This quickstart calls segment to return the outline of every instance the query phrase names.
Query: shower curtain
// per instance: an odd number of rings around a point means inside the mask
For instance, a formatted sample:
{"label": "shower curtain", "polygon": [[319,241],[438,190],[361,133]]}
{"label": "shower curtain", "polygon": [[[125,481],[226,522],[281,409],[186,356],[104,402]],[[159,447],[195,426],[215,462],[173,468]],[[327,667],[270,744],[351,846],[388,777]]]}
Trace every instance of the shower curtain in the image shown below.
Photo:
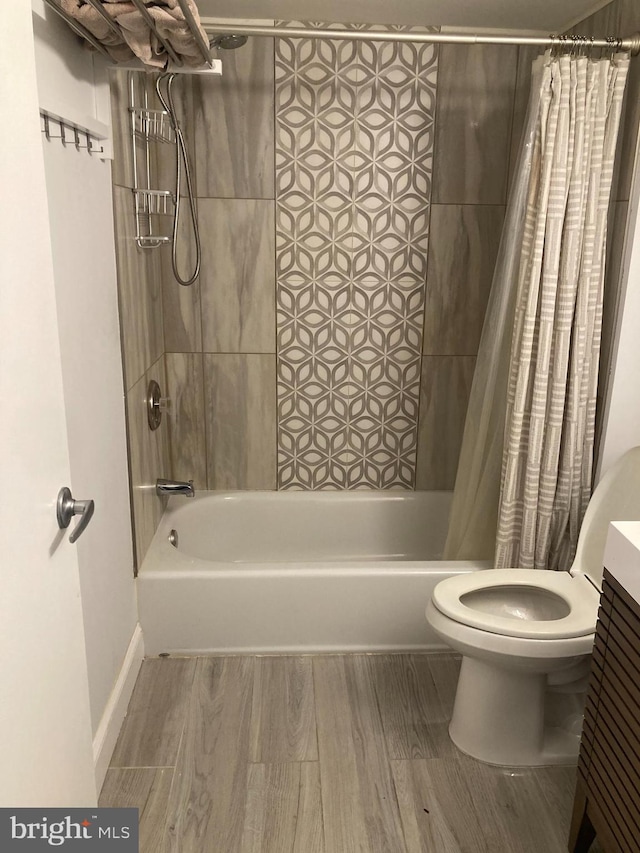
{"label": "shower curtain", "polygon": [[455,488],[445,555],[449,559],[494,559],[496,567],[568,569],[574,556],[579,527],[590,496],[607,219],[618,128],[629,61],[627,56],[602,59],[564,55],[556,58],[548,54],[534,62],[531,96],[516,177],[511,193],[472,386]]}

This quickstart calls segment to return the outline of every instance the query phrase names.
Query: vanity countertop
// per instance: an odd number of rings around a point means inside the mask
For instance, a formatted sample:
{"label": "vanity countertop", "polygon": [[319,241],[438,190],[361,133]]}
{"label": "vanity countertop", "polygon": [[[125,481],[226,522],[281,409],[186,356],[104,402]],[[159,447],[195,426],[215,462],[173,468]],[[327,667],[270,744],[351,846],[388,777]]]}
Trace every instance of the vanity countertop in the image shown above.
{"label": "vanity countertop", "polygon": [[620,584],[636,601],[640,602],[640,522],[634,521],[625,521],[623,522],[615,522],[610,525],[604,553],[604,564],[607,569]]}

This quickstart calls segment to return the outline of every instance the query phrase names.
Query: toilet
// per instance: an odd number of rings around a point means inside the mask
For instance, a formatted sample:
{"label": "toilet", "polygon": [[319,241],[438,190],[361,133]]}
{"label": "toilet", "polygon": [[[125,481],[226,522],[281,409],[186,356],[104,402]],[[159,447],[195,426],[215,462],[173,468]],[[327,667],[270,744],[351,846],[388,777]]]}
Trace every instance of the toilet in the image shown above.
{"label": "toilet", "polygon": [[488,764],[511,766],[534,766],[577,763],[584,702],[602,584],[604,547],[610,521],[640,520],[640,446],[623,455],[604,476],[592,495],[580,532],[575,559],[569,572],[516,569],[485,570],[445,579],[436,585],[426,611],[427,621],[446,644],[463,656],[449,733],[456,746],[465,753]]}

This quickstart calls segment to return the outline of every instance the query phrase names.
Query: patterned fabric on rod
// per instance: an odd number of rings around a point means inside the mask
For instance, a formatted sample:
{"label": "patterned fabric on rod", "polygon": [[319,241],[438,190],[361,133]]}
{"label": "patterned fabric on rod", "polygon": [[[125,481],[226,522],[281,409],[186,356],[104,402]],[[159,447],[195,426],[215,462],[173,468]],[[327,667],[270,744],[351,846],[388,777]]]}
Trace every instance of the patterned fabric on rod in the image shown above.
{"label": "patterned fabric on rod", "polygon": [[585,57],[563,56],[547,60],[542,76],[537,127],[519,267],[506,406],[505,431],[495,557],[495,566],[567,570],[573,561],[579,529],[591,492],[596,396],[600,344],[607,219],[620,114],[629,62],[628,56],[595,60]]}
{"label": "patterned fabric on rod", "polygon": [[545,55],[534,62],[530,100],[519,159],[510,195],[470,396],[444,555],[445,559],[492,559],[498,567],[568,569],[573,559],[579,528],[590,496],[608,206],[621,109],[629,62],[628,56],[599,59]]}

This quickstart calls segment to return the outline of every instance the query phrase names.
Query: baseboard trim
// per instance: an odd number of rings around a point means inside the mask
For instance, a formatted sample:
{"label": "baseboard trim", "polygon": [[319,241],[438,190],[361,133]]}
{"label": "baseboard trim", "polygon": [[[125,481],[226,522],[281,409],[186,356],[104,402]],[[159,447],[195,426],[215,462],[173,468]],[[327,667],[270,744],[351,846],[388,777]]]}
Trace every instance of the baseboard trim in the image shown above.
{"label": "baseboard trim", "polygon": [[127,709],[144,655],[144,640],[141,625],[137,624],[133,634],[119,674],[106,706],[105,710],[93,740],[94,769],[97,791],[101,791],[106,774]]}

